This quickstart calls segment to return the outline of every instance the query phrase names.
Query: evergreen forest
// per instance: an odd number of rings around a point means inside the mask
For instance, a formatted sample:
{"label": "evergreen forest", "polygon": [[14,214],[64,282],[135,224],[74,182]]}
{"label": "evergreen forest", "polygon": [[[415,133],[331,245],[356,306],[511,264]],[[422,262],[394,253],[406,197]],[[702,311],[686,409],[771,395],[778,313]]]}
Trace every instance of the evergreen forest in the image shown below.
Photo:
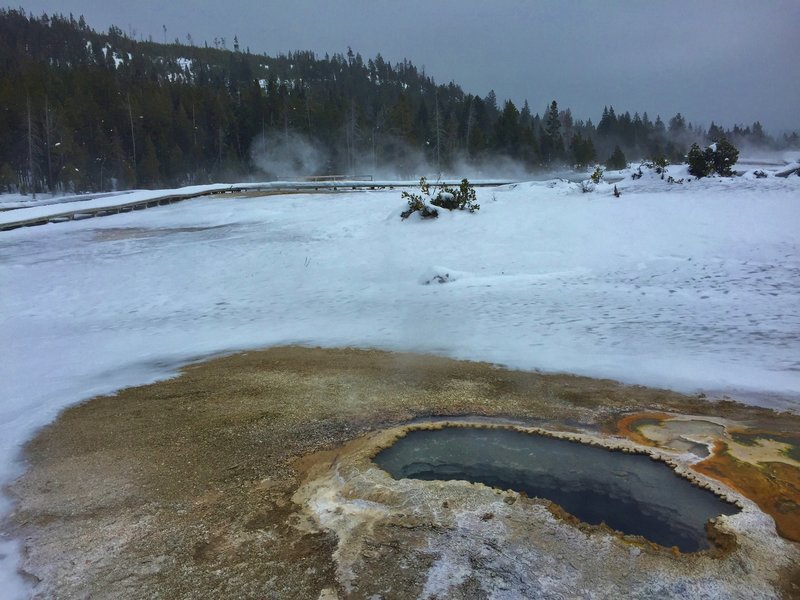
{"label": "evergreen forest", "polygon": [[733,143],[778,148],[799,143],[797,133],[770,138],[758,122],[726,129],[712,122],[707,128],[687,122],[679,113],[669,118],[603,107],[598,123],[578,118],[554,100],[539,108],[498,99],[493,90],[483,97],[466,92],[455,83],[439,84],[407,60],[393,64],[378,56],[365,60],[356,52],[320,56],[304,50],[272,57],[241,48],[237,39],[197,43],[188,36],[165,44],[138,39],[114,26],[106,32],[93,31],[81,16],[27,15],[23,10],[0,9],[0,192],[85,192],[320,175],[416,177],[424,172],[461,174],[500,164],[526,172],[659,157],[681,163],[693,142],[704,145],[725,137]]}

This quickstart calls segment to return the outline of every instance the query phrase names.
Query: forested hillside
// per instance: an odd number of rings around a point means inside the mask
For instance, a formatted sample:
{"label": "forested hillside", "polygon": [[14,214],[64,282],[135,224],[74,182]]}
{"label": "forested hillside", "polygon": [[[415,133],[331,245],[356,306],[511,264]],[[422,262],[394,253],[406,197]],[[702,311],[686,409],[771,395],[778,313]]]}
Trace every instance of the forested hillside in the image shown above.
{"label": "forested hillside", "polygon": [[536,114],[525,100],[519,108],[512,100],[499,101],[492,91],[485,98],[466,93],[456,84],[439,85],[406,60],[392,65],[380,56],[366,60],[354,52],[321,56],[301,51],[275,57],[253,54],[235,41],[232,51],[217,41],[214,48],[185,43],[160,44],[134,40],[114,26],[106,33],[95,32],[80,18],[57,16],[32,17],[19,10],[1,10],[0,23],[0,191],[90,191],[315,174],[388,174],[411,177],[423,172],[451,172],[493,163],[511,164],[529,171],[607,161],[618,147],[628,160],[661,155],[681,161],[692,141],[705,142],[727,135],[733,141],[775,146],[797,142],[797,134],[776,140],[767,137],[758,123],[725,131],[713,124],[707,129],[687,123],[680,113],[667,120],[604,108],[598,124],[574,118],[569,109],[552,102]]}

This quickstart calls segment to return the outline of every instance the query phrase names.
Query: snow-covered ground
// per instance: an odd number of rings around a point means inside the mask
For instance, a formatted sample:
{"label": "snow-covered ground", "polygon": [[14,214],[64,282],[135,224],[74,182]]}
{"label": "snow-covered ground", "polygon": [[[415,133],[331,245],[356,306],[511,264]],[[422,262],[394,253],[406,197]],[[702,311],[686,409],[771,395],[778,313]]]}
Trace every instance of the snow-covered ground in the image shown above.
{"label": "snow-covered ground", "polygon": [[[65,196],[45,194],[34,198],[17,194],[0,194],[0,228],[6,225],[27,221],[45,219],[73,212],[115,208],[145,201],[174,197],[189,196],[246,189],[264,191],[279,191],[284,193],[289,191],[325,189],[334,190],[345,187],[361,188],[378,187],[417,186],[418,180],[410,181],[358,180],[314,181],[301,180],[293,181],[248,182],[227,184],[210,184],[190,186],[168,190],[139,190]],[[491,185],[507,182],[511,179],[502,180],[473,180],[474,184]],[[446,184],[457,186],[460,181],[452,180],[444,180]],[[573,172],[573,176],[580,175]]]}
{"label": "snow-covered ground", "polygon": [[16,193],[12,194],[0,194],[0,212],[34,207],[49,206],[57,204],[69,204],[116,196],[122,196],[135,192],[125,191],[109,192],[78,194],[59,194],[41,193],[37,194],[35,198],[31,195],[20,194]]}
{"label": "snow-covered ground", "polygon": [[[405,205],[398,191],[246,198],[216,197],[102,218],[0,232],[0,382],[0,480],[6,482],[17,473],[16,458],[20,445],[66,406],[87,398],[172,375],[182,364],[220,353],[279,344],[368,347],[423,352],[494,362],[515,368],[573,372],[689,391],[724,392],[742,400],[800,412],[800,177],[712,179],[671,184],[650,173],[635,182],[624,172],[620,199],[612,195],[613,185],[599,184],[593,193],[582,193],[579,184],[557,181],[526,183],[478,191],[479,213],[443,212],[437,221],[400,220]],[[13,571],[14,552],[0,562],[0,590]],[[675,179],[687,176],[679,167],[669,168]]]}
{"label": "snow-covered ground", "polygon": [[115,192],[69,196],[39,196],[20,206],[19,195],[9,195],[12,200],[6,199],[5,195],[0,195],[0,226],[21,221],[45,218],[69,212],[105,208],[112,208],[131,203],[163,198],[172,195],[176,196],[227,190],[231,188],[231,184],[212,184],[214,185],[191,186],[170,190],[140,190],[125,192]]}

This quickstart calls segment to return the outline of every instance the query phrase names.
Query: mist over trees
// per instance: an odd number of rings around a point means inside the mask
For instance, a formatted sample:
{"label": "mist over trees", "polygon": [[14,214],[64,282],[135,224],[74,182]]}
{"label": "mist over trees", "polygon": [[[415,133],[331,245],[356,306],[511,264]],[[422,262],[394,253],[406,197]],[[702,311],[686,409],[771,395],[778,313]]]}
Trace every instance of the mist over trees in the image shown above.
{"label": "mist over trees", "polygon": [[800,143],[797,133],[773,140],[758,123],[725,129],[713,123],[707,129],[687,122],[679,113],[666,122],[643,113],[620,113],[605,106],[598,124],[574,118],[570,110],[553,101],[534,114],[526,100],[520,109],[510,99],[500,103],[494,91],[482,97],[467,93],[454,83],[439,85],[408,61],[391,64],[379,55],[366,61],[356,52],[320,57],[304,50],[274,57],[252,54],[235,39],[231,51],[222,37],[200,46],[188,34],[167,44],[135,40],[135,34],[113,27],[100,34],[72,16],[29,16],[20,10],[0,10],[0,191],[93,191],[318,174],[416,176],[424,172],[453,173],[498,164],[529,172],[559,167],[586,166],[611,160],[663,157],[682,162],[692,142],[705,145],[725,137],[738,146],[783,147]]}

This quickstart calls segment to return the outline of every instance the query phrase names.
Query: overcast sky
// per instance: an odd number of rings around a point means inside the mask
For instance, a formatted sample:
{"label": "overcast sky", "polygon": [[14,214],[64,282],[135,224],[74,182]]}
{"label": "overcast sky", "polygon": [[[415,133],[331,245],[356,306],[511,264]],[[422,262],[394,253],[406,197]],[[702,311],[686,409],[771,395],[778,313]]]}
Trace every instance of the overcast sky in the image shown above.
{"label": "overcast sky", "polygon": [[556,98],[561,108],[570,107],[575,117],[598,121],[604,105],[613,105],[618,112],[647,111],[652,119],[659,113],[665,121],[679,111],[689,120],[707,126],[712,119],[726,126],[759,120],[771,134],[800,128],[800,0],[588,0],[582,1],[474,0],[17,0],[13,4],[36,14],[57,12],[85,16],[90,27],[105,31],[111,25],[163,42],[165,25],[169,41],[191,35],[197,45],[224,36],[230,48],[236,34],[243,49],[271,55],[292,50],[313,50],[319,54],[345,52],[349,45],[366,60],[378,53],[393,63],[407,58],[440,83],[456,82],[466,91],[484,96],[493,88],[500,100],[511,99],[519,106],[528,98],[532,111],[541,113],[549,101]]}

